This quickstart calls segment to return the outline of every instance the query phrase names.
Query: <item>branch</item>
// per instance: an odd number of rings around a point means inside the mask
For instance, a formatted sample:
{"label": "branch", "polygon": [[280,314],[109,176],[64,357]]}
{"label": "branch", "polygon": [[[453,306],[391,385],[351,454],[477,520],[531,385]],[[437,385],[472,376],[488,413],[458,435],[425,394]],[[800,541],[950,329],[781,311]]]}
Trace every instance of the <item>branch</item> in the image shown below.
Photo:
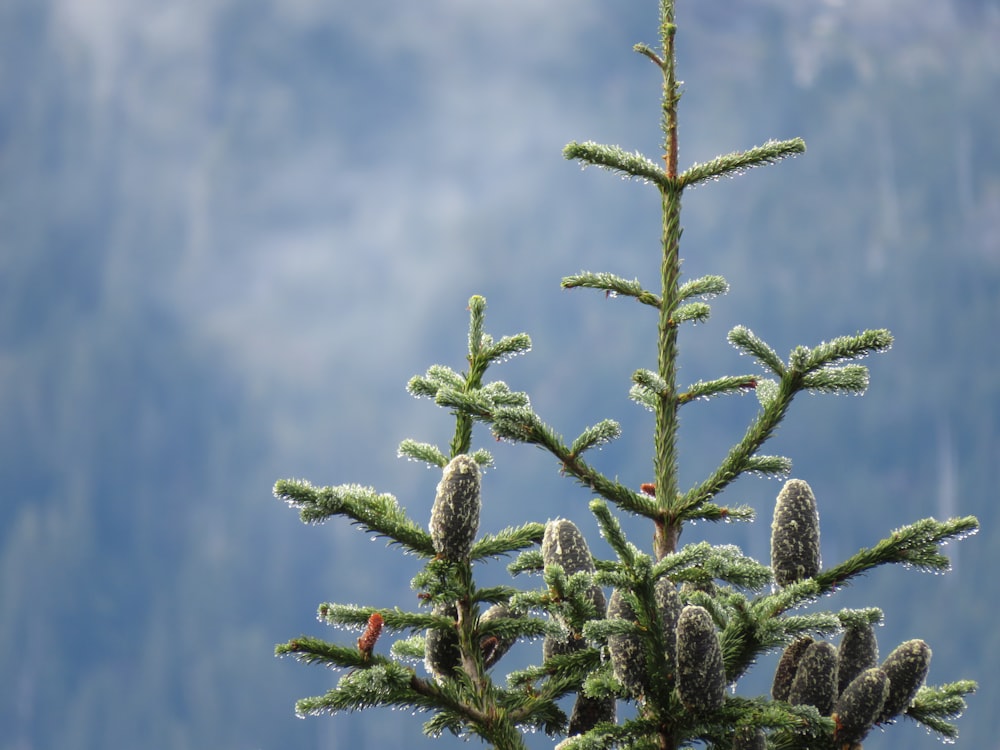
{"label": "branch", "polygon": [[480,417],[491,423],[494,434],[499,439],[537,445],[549,451],[560,461],[562,470],[586,486],[624,510],[651,518],[657,517],[657,510],[651,498],[610,479],[585,462],[564,443],[561,437],[529,408],[505,408],[497,410],[495,414],[483,413]]}
{"label": "branch", "polygon": [[421,557],[433,557],[435,553],[429,533],[409,518],[391,494],[377,494],[374,489],[355,484],[318,488],[303,480],[279,480],[274,487],[274,495],[300,511],[300,518],[305,523],[320,523],[334,515],[343,515],[365,530],[390,539],[390,544],[398,544]]}
{"label": "branch", "polygon": [[747,327],[740,325],[732,329],[727,336],[729,342],[743,353],[754,357],[766,368],[779,377],[783,376],[785,372],[785,364],[774,350]]}
{"label": "branch", "polygon": [[900,528],[871,548],[862,549],[850,558],[836,566],[820,572],[815,578],[824,593],[843,586],[859,575],[873,568],[886,564],[897,563],[920,570],[942,572],[950,569],[950,560],[940,552],[939,546],[951,540],[959,540],[976,533],[979,528],[978,520],[970,515],[941,522],[931,518],[921,520],[913,524]]}
{"label": "branch", "polygon": [[561,283],[562,288],[566,289],[579,288],[589,288],[603,290],[610,296],[615,295],[629,296],[644,304],[659,308],[662,302],[660,296],[643,288],[638,279],[628,280],[610,273],[602,272],[596,273],[583,271],[578,274],[564,277]]}
{"label": "branch", "polygon": [[700,399],[705,399],[720,395],[725,395],[737,393],[742,394],[755,389],[757,385],[757,377],[752,375],[740,375],[738,376],[727,376],[710,381],[699,381],[689,386],[688,390],[678,395],[678,403],[683,404]]}
{"label": "branch", "polygon": [[716,158],[702,164],[695,164],[680,175],[679,180],[682,186],[686,187],[710,180],[716,180],[722,177],[739,175],[754,167],[772,164],[790,156],[804,153],[806,149],[805,143],[800,137],[791,140],[779,141],[771,140],[761,146],[755,147],[743,152],[736,152]]}
{"label": "branch", "polygon": [[609,146],[590,141],[582,143],[572,142],[564,148],[563,154],[566,159],[583,162],[584,166],[593,165],[606,169],[627,178],[636,178],[665,187],[671,186],[672,181],[664,170],[651,160],[637,152],[631,153],[617,146]]}
{"label": "branch", "polygon": [[967,706],[964,696],[974,693],[978,687],[976,682],[969,680],[963,680],[939,686],[922,686],[915,697],[913,702],[907,710],[906,715],[941,735],[947,740],[955,740],[958,736],[958,730],[949,720],[960,718]]}
{"label": "branch", "polygon": [[694,297],[704,300],[728,293],[729,285],[722,276],[714,275],[709,275],[690,280],[680,285],[677,300],[682,301]]}
{"label": "branch", "polygon": [[517,528],[508,527],[495,534],[486,534],[473,544],[470,554],[470,559],[474,561],[492,557],[495,558],[519,550],[531,547],[541,542],[544,534],[544,523],[531,522]]}
{"label": "branch", "polygon": [[439,628],[448,627],[453,624],[450,618],[428,613],[414,613],[404,611],[397,607],[390,610],[329,603],[322,603],[318,611],[318,619],[327,624],[359,628],[364,626],[373,613],[378,612],[382,617],[385,627],[394,632],[404,631],[421,632],[429,628]]}
{"label": "branch", "polygon": [[751,470],[777,474],[787,473],[791,463],[781,457],[756,456],[757,451],[774,433],[786,414],[800,385],[800,379],[797,373],[786,373],[781,382],[775,397],[767,402],[748,428],[742,439],[731,448],[728,454],[712,474],[699,485],[688,490],[678,503],[678,513],[681,518],[699,518],[697,512],[701,505],[717,495],[744,472]]}
{"label": "branch", "polygon": [[[761,446],[772,436],[787,412],[796,394],[802,390],[863,393],[868,383],[867,369],[860,365],[837,365],[845,360],[856,359],[891,348],[893,338],[886,329],[870,330],[854,335],[839,337],[812,348],[800,346],[791,351],[788,364],[781,361],[773,349],[746,327],[737,326],[728,333],[729,342],[745,353],[752,355],[765,367],[781,378],[776,387],[768,380],[754,381],[762,408],[740,441],[733,446],[715,471],[699,485],[690,489],[679,501],[675,514],[682,519],[699,518],[698,510],[702,504],[711,499],[747,470],[780,475],[790,471],[790,461],[781,457],[755,455]],[[714,381],[722,385],[726,381]]]}

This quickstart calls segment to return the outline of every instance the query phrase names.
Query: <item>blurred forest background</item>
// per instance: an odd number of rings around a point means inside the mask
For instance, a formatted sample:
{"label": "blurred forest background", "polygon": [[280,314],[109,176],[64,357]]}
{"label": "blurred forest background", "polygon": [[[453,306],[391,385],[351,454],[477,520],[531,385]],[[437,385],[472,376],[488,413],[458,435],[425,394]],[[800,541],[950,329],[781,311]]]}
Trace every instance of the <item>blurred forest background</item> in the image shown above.
{"label": "blurred forest background", "polygon": [[[394,493],[420,522],[428,517],[438,474],[395,457],[403,437],[447,444],[453,424],[446,413],[405,394],[405,382],[435,362],[463,369],[469,295],[488,297],[487,330],[497,335],[529,332],[535,350],[490,374],[529,394],[540,414],[568,437],[605,416],[621,420],[626,435],[599,456],[602,469],[635,486],[651,479],[651,416],[626,399],[632,371],[654,365],[655,315],[629,301],[558,289],[560,277],[586,268],[657,283],[659,218],[656,190],[565,162],[565,142],[592,139],[658,155],[659,74],[631,45],[656,41],[656,3],[585,0],[371,0],[3,0],[0,4],[0,709],[1,750],[332,748],[419,745],[420,717],[388,713],[299,720],[293,700],[325,691],[337,675],[273,658],[273,645],[302,633],[352,640],[315,622],[320,601],[412,606],[415,562],[339,523],[309,529],[269,494],[275,479],[300,476],[320,485],[356,482]],[[984,531],[951,551],[956,570],[944,578],[893,568],[872,574],[822,607],[883,606],[882,654],[906,638],[923,637],[935,651],[929,680],[978,679],[959,746],[1000,747],[997,466],[1000,461],[1000,44],[998,0],[697,0],[678,7],[683,166],[775,138],[804,137],[807,155],[686,194],[682,251],[687,277],[721,272],[732,284],[708,323],[682,331],[682,383],[749,369],[724,339],[732,326],[745,323],[781,352],[866,328],[889,327],[897,338],[892,352],[869,360],[873,382],[865,398],[803,397],[767,451],[788,454],[821,503],[823,557],[831,564],[919,517],[977,514]],[[478,434],[497,462],[485,478],[484,532],[528,520],[570,516],[606,555],[585,505],[590,498],[539,451],[495,443]],[[685,407],[682,430],[685,487],[711,469],[757,408],[748,396]],[[726,541],[766,560],[771,508],[781,483],[746,478],[724,495],[759,510],[756,524],[688,528],[682,541]],[[911,722],[866,741],[866,748],[935,747],[937,741]],[[766,692],[772,664],[761,664],[746,692]],[[502,561],[485,569],[483,581],[507,579]],[[649,529],[629,525],[635,542],[648,545]]]}

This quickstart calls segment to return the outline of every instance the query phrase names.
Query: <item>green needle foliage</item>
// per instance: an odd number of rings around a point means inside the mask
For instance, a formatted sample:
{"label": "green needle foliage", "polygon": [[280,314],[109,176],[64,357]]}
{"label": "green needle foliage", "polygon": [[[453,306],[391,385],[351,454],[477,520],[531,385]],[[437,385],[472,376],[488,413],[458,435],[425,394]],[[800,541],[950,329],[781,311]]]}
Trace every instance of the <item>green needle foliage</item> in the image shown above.
{"label": "green needle foliage", "polygon": [[[425,733],[474,736],[502,750],[525,747],[524,733],[541,730],[562,748],[678,748],[701,742],[712,748],[856,749],[872,729],[908,717],[950,741],[975,682],[925,685],[933,652],[922,639],[897,645],[880,664],[874,626],[884,617],[878,608],[832,612],[803,610],[873,568],[894,563],[926,572],[949,569],[942,545],[977,532],[976,518],[926,519],[904,526],[841,562],[824,568],[818,553],[823,504],[802,479],[789,479],[775,501],[770,565],[753,560],[732,545],[678,544],[683,525],[697,521],[754,520],[752,508],[719,504],[719,494],[746,473],[788,478],[791,460],[761,452],[800,392],[862,394],[868,386],[868,369],[856,361],[892,347],[889,331],[869,330],[793,349],[785,359],[751,329],[739,325],[728,334],[729,343],[758,363],[760,370],[684,385],[678,382],[678,329],[711,314],[708,300],[729,290],[726,280],[716,275],[681,281],[679,252],[681,198],[685,188],[804,153],[803,140],[772,141],[678,171],[678,83],[675,72],[674,0],[660,0],[659,48],[636,46],[662,73],[663,163],[623,148],[588,142],[567,145],[566,158],[647,183],[660,194],[662,213],[660,288],[604,272],[585,271],[563,278],[562,287],[600,290],[656,310],[657,369],[635,371],[629,396],[655,414],[653,483],[625,482],[591,462],[592,450],[622,437],[618,422],[605,418],[568,441],[533,408],[528,396],[486,376],[491,367],[532,348],[526,333],[495,339],[485,332],[485,299],[472,296],[465,372],[437,365],[409,381],[408,392],[449,410],[455,421],[454,437],[446,448],[407,438],[398,453],[442,472],[429,524],[414,520],[392,495],[354,484],[317,488],[305,481],[279,480],[273,491],[312,525],[338,515],[423,561],[409,606],[386,609],[340,604],[321,604],[320,621],[362,633],[354,646],[303,635],[277,647],[276,653],[343,671],[328,693],[297,702],[298,714],[328,714],[388,706],[426,712]],[[596,495],[589,507],[616,559],[596,559],[576,525],[568,519],[530,520],[493,534],[480,534],[481,470],[493,464],[489,451],[472,445],[474,424],[485,424],[497,439],[541,447],[553,456],[560,471]],[[685,490],[678,482],[678,415],[681,407],[748,390],[756,393],[760,409],[710,474]],[[766,654],[781,652],[770,696],[744,697],[729,690]],[[478,587],[476,567],[505,557],[511,577],[536,575],[535,585]],[[622,514],[648,519],[654,540],[648,553],[628,539],[618,519]],[[534,663],[500,680],[492,669],[517,643],[534,654]],[[377,644],[383,630],[395,641]],[[634,706],[619,717],[622,701]]]}

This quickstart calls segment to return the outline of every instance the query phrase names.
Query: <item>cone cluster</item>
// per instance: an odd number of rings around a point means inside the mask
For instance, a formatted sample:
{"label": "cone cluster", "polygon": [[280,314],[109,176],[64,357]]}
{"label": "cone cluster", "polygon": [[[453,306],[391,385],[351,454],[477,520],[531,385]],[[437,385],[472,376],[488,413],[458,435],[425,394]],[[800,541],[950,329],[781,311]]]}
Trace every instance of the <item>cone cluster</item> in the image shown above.
{"label": "cone cluster", "polygon": [[839,649],[824,641],[815,641],[808,636],[797,639],[785,649],[777,666],[772,687],[772,698],[796,705],[812,705],[823,715],[832,717],[836,725],[835,738],[839,746],[858,744],[875,725],[892,721],[908,709],[927,675],[932,651],[923,640],[911,640],[899,645],[879,666],[877,644],[871,624],[856,624],[845,631]]}
{"label": "cone cluster", "polygon": [[[669,579],[661,578],[655,583],[654,592],[659,626],[662,630],[668,681],[675,684],[684,706],[695,713],[703,714],[718,709],[724,701],[726,681],[719,635],[710,613],[701,606],[684,606],[677,590]],[[615,590],[606,606],[603,591],[594,583],[588,595],[598,612],[605,613],[608,620],[623,620],[637,625],[635,632],[611,634],[608,645],[614,674],[632,698],[641,699],[651,685],[647,649],[632,597],[621,590]],[[587,542],[576,526],[568,520],[560,519],[546,524],[542,547],[543,562],[546,566],[559,564],[567,575],[596,572]],[[615,702],[613,697],[594,699],[580,693],[574,706],[569,729],[570,737],[586,731],[600,721],[614,720]],[[585,646],[583,639],[573,634],[566,623],[560,623],[567,627],[566,638],[546,637],[543,646],[544,659],[572,652]]]}
{"label": "cone cluster", "polygon": [[[714,621],[706,608],[694,605],[684,606],[677,590],[669,579],[661,578],[656,582],[654,593],[665,650],[664,657],[669,682],[676,686],[680,699],[687,709],[697,714],[703,714],[719,708],[723,703],[726,684],[721,645]],[[608,644],[614,675],[632,698],[641,699],[652,684],[646,641],[640,633],[641,626],[627,594],[616,589],[609,601],[607,619],[633,622],[637,627],[635,633],[609,635]]]}
{"label": "cone cluster", "polygon": [[[856,622],[847,627],[838,650],[828,643],[804,635],[786,648],[777,666],[772,686],[772,698],[793,704],[813,706],[823,715],[832,717],[837,725],[835,738],[840,746],[858,744],[874,725],[891,721],[908,709],[926,677],[932,652],[923,640],[911,640],[900,645],[879,666],[877,641],[872,624]],[[819,516],[815,497],[807,482],[792,478],[784,486],[776,499],[771,536],[771,564],[776,582],[782,587],[815,576],[821,568]]]}
{"label": "cone cluster", "polygon": [[[804,635],[787,646],[777,665],[772,686],[772,698],[792,704],[811,706],[835,722],[835,739],[838,748],[857,746],[874,726],[892,721],[909,709],[928,672],[931,650],[923,640],[911,640],[900,645],[880,664],[875,630],[868,618],[844,615],[844,633],[839,646]],[[652,688],[661,689],[665,678],[687,711],[702,717],[723,707],[727,682],[719,633],[710,611],[699,605],[683,605],[682,595],[666,576],[654,584],[655,612],[636,613],[639,600],[627,590],[616,589],[607,602],[600,586],[592,582],[583,595],[599,616],[628,623],[634,627],[617,629],[608,636],[608,650],[614,676],[631,698],[642,701]],[[777,497],[772,527],[771,558],[776,582],[783,587],[816,575],[820,571],[819,518],[815,497],[807,482],[794,479],[787,482]],[[435,500],[430,527],[435,551],[444,559],[467,560],[478,529],[480,506],[480,469],[469,456],[458,456],[445,467]],[[546,523],[541,548],[544,566],[559,566],[567,578],[582,573],[592,575],[597,572],[587,541],[574,523],[563,518]],[[427,632],[425,658],[427,668],[438,681],[453,677],[461,662],[457,630],[432,629]],[[591,697],[580,690],[571,714],[568,733],[572,737],[593,729],[598,723],[616,720],[615,696]],[[551,614],[563,633],[544,638],[543,658],[547,660],[587,648],[578,624],[557,613]],[[483,638],[479,646],[484,666],[490,668],[504,655],[514,642],[492,636]],[[759,728],[745,727],[733,735],[734,748],[763,748],[766,736]],[[480,623],[513,616],[506,605],[497,604],[481,615]],[[651,650],[648,628],[662,628],[663,661]],[[435,605],[434,614],[456,619],[454,603]]]}

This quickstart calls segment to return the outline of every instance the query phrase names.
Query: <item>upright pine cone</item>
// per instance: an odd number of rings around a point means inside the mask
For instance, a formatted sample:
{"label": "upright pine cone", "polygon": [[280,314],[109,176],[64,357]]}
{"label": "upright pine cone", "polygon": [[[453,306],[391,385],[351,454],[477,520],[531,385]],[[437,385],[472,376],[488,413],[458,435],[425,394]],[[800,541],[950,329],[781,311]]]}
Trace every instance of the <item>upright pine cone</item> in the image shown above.
{"label": "upright pine cone", "polygon": [[807,648],[816,641],[810,636],[802,636],[785,648],[776,668],[771,691],[772,696],[775,700],[788,701],[791,688],[800,661]]}
{"label": "upright pine cone", "polygon": [[720,708],[724,701],[726,682],[720,642],[714,623],[708,610],[696,605],[688,605],[683,608],[678,619],[676,635],[677,687],[682,704],[695,714],[702,714]]}
{"label": "upright pine cone", "polygon": [[545,566],[556,564],[560,565],[567,575],[583,572],[593,573],[596,569],[586,540],[574,523],[566,519],[557,519],[546,522],[541,549]]}
{"label": "upright pine cone", "polygon": [[[544,565],[560,565],[567,576],[583,572],[592,573],[596,571],[588,544],[576,525],[565,519],[556,519],[546,523],[541,549]],[[615,721],[616,703],[614,697],[592,698],[579,691],[570,718],[568,734],[572,736],[586,732],[602,721]],[[570,653],[585,647],[585,640],[571,632],[566,639],[560,640],[547,635],[543,642],[543,659],[546,660],[553,656]],[[589,598],[599,616],[606,611],[606,598],[600,587],[595,584],[590,587]]]}
{"label": "upright pine cone", "polygon": [[[648,679],[645,650],[642,637],[637,633],[609,635],[608,646],[615,677],[623,684],[630,695],[635,698],[643,695],[648,687]],[[618,619],[634,623],[637,621],[634,609],[619,589],[614,589],[608,605],[607,616],[609,620]]]}
{"label": "upright pine cone", "polygon": [[[461,661],[458,636],[456,626],[449,629],[428,629],[425,638],[425,668],[440,682],[447,678],[452,678]],[[436,604],[433,609],[433,615],[457,618],[457,606],[453,604]]]}
{"label": "upright pine cone", "polygon": [[766,746],[766,735],[762,729],[755,727],[743,727],[736,730],[732,746],[734,750],[765,750]]}
{"label": "upright pine cone", "polygon": [[834,737],[838,747],[851,746],[861,742],[870,730],[882,710],[890,689],[889,679],[882,669],[876,667],[865,670],[856,676],[845,688],[836,702],[831,715],[835,723],[835,733]]}
{"label": "upright pine cone", "polygon": [[776,582],[782,586],[814,576],[820,571],[820,546],[819,517],[815,498],[809,485],[804,480],[790,479],[784,486],[777,498],[773,518],[771,540],[771,562]]}
{"label": "upright pine cone", "polygon": [[799,662],[789,691],[788,702],[794,705],[812,705],[824,716],[829,716],[837,698],[837,650],[827,641],[817,641],[806,649]]}
{"label": "upright pine cone", "polygon": [[431,515],[430,530],[433,546],[438,555],[446,559],[459,560],[467,558],[478,530],[481,505],[479,467],[470,456],[462,454],[452,459],[444,469],[437,491]]}
{"label": "upright pine cone", "polygon": [[678,620],[684,605],[673,582],[666,577],[662,577],[654,583],[654,596],[659,612],[662,623],[665,646],[664,658],[670,672],[670,679],[673,680],[676,666],[676,634]]}
{"label": "upright pine cone", "polygon": [[577,697],[572,710],[567,730],[568,737],[582,734],[592,729],[600,722],[616,722],[616,701],[613,695],[601,698],[594,698],[586,696],[581,691]]}
{"label": "upright pine cone", "polygon": [[[512,638],[502,638],[495,636],[488,636],[480,640],[480,648],[483,659],[484,667],[488,669],[496,664],[509,650],[516,640]],[[510,619],[515,617],[505,603],[497,603],[488,608],[479,618],[480,626],[499,619]]]}
{"label": "upright pine cone", "polygon": [[[596,571],[588,544],[576,525],[567,519],[557,519],[546,522],[541,549],[544,566],[559,564],[567,576],[582,572],[592,573]],[[580,648],[585,644],[579,639],[560,640],[547,635],[543,642],[543,658],[547,659],[553,655],[564,654]],[[591,588],[589,596],[598,613],[604,613],[606,609],[606,599],[602,590],[595,583]]]}
{"label": "upright pine cone", "polygon": [[[643,637],[638,633],[633,634],[611,635],[608,640],[609,651],[615,676],[626,688],[632,697],[639,697],[650,688],[650,680],[647,670],[646,655]],[[664,659],[667,665],[669,681],[673,682],[676,669],[676,636],[677,624],[683,604],[675,586],[669,578],[663,577],[655,582],[653,592],[660,618],[665,646]],[[608,607],[607,619],[620,619],[632,622],[639,621],[631,605],[617,588],[612,594]]]}
{"label": "upright pine cone", "polygon": [[847,627],[838,650],[838,691],[842,693],[851,682],[859,675],[866,670],[876,666],[878,662],[878,646],[874,629],[871,624],[866,622]]}
{"label": "upright pine cone", "polygon": [[891,652],[880,667],[888,677],[890,684],[890,690],[876,723],[884,723],[903,713],[908,709],[927,675],[932,653],[928,645],[923,640],[915,639],[903,643]]}

